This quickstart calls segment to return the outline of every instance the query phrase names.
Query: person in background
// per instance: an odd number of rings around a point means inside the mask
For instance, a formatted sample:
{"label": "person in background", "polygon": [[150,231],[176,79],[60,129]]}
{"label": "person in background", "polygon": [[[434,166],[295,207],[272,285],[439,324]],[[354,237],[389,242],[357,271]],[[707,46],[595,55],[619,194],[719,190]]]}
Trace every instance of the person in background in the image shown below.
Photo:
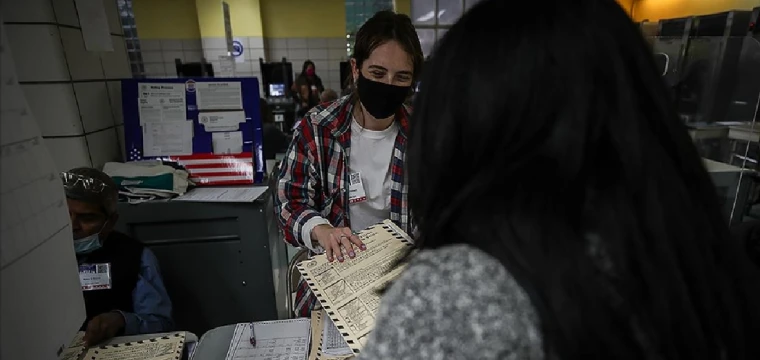
{"label": "person in background", "polygon": [[[411,232],[412,226],[406,205],[405,156],[409,111],[403,104],[421,70],[423,56],[417,33],[408,16],[382,10],[365,22],[357,33],[354,53],[351,59],[352,75],[356,85],[355,94],[318,106],[309,112],[299,125],[281,167],[275,204],[275,212],[286,241],[293,246],[307,248],[316,253],[324,253],[329,261],[344,261],[344,252],[350,258],[354,258],[357,250],[366,248],[354,233],[389,218],[406,231]],[[306,317],[317,302],[303,279],[296,295],[296,314]]]}
{"label": "person in background", "polygon": [[285,152],[289,144],[289,139],[277,125],[275,122],[274,115],[266,100],[260,97],[260,109],[262,122],[263,144],[263,154],[265,160],[272,160],[276,158],[276,154]]}
{"label": "person in background", "polygon": [[73,233],[73,241],[80,273],[87,316],[82,328],[85,332],[84,341],[89,347],[116,336],[154,333],[171,331],[173,327],[172,305],[164,285],[155,255],[139,242],[126,235],[113,230],[118,218],[117,206],[118,188],[112,179],[101,171],[91,168],[76,168],[61,174],[67,200]]}
{"label": "person in background", "polygon": [[298,76],[293,84],[292,89],[299,100],[299,116],[303,116],[309,110],[319,103],[321,94],[325,90],[321,78],[316,73],[315,64],[310,60],[306,60],[303,65],[302,71]]}
{"label": "person in background", "polygon": [[320,99],[322,103],[336,101],[339,97],[336,91],[331,89],[326,89],[323,93],[322,91],[321,99]]}
{"label": "person in background", "polygon": [[680,121],[647,44],[637,26],[615,0],[549,1],[524,3],[524,10],[505,21],[494,21],[494,14],[511,14],[512,3],[501,0],[484,0],[475,5],[445,34],[423,76],[411,125],[407,159],[410,212],[418,226],[417,251],[408,255],[404,272],[384,293],[375,326],[358,359],[490,359],[741,360],[760,359],[760,278],[741,243],[732,241],[717,193],[684,124]]}

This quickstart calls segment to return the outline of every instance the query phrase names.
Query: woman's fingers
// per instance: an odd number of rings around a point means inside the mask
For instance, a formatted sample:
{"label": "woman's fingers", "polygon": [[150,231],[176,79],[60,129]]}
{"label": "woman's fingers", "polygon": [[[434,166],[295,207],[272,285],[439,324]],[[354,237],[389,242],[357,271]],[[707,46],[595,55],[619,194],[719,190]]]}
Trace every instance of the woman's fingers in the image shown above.
{"label": "woman's fingers", "polygon": [[[336,236],[335,232],[331,232],[330,235],[330,249],[331,247],[332,256],[338,260],[339,262],[343,262],[344,261],[344,257],[342,252],[339,238]],[[331,259],[328,255],[328,260],[331,261]]]}
{"label": "woman's fingers", "polygon": [[361,241],[359,237],[352,232],[349,228],[342,228],[341,230],[345,236],[347,236],[348,240],[358,248],[362,250],[366,250],[366,245]]}
{"label": "woman's fingers", "polygon": [[347,254],[349,258],[353,258],[355,257],[355,253],[354,248],[351,242],[349,237],[344,234],[340,235],[341,246],[345,249]]}

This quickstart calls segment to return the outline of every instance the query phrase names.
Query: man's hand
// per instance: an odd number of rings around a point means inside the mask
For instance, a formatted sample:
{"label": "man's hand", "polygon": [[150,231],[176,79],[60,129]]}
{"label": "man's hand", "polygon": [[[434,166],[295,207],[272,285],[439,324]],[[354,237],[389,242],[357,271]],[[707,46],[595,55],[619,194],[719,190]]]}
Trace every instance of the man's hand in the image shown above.
{"label": "man's hand", "polygon": [[125,326],[125,320],[121,313],[114,311],[98,315],[89,321],[83,340],[87,347],[95,345],[115,337]]}
{"label": "man's hand", "polygon": [[356,249],[366,250],[366,247],[358,237],[347,227],[335,228],[329,225],[317,225],[312,231],[312,239],[316,239],[320,245],[324,248],[327,259],[331,262],[335,256],[340,263],[344,261],[344,254],[343,249],[349,258],[354,258]]}

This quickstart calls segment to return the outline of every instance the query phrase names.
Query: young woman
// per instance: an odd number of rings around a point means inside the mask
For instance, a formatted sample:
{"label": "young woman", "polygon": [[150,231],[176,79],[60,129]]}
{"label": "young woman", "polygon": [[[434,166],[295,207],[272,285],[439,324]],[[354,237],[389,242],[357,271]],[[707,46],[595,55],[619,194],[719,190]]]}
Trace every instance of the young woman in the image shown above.
{"label": "young woman", "polygon": [[[715,189],[683,125],[679,120],[644,38],[615,0],[546,1],[525,3],[517,14],[512,3],[501,0],[485,0],[474,6],[446,33],[423,75],[411,125],[407,160],[410,208],[419,230],[419,253],[411,256],[404,274],[385,293],[374,330],[359,359],[747,359],[760,359],[760,280],[737,242],[731,240]],[[508,17],[495,22],[495,15]]]}
{"label": "young woman", "polygon": [[[407,16],[387,11],[376,13],[358,30],[351,66],[357,91],[334,102],[318,106],[307,114],[297,129],[281,168],[275,209],[287,242],[294,246],[305,247],[316,253],[324,252],[329,260],[345,261],[344,254],[351,258],[365,245],[352,233],[387,219],[394,221],[403,229],[411,231],[404,169],[409,110],[403,105],[420,70],[423,59],[421,47],[414,28]],[[306,284],[302,282],[296,297],[296,313],[306,317],[316,302]]]}
{"label": "young woman", "polygon": [[306,60],[303,64],[302,71],[298,76],[292,86],[292,89],[298,97],[299,101],[300,116],[304,116],[308,111],[320,102],[321,93],[325,90],[321,78],[316,73],[316,68],[314,63],[310,60]]}

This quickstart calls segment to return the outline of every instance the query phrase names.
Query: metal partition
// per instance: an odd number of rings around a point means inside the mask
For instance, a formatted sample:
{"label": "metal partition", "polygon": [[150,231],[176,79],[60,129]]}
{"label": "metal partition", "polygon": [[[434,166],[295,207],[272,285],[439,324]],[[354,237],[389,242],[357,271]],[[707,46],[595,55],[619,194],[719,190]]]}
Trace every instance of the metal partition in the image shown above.
{"label": "metal partition", "polygon": [[212,328],[228,324],[251,321],[274,320],[286,316],[284,302],[287,297],[284,291],[287,261],[284,243],[275,237],[270,237],[270,220],[267,215],[272,212],[268,191],[254,203],[221,203],[166,201],[149,202],[136,205],[120,204],[120,218],[117,229],[141,241],[157,255],[166,287],[173,302],[175,323],[179,329],[201,334]]}

